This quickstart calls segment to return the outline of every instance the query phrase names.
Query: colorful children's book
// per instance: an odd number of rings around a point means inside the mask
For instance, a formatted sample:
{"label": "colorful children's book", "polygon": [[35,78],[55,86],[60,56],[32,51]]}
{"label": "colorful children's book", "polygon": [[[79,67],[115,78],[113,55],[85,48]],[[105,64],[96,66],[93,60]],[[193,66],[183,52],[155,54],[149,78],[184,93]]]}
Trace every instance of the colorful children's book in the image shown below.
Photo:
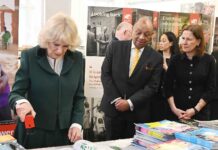
{"label": "colorful children's book", "polygon": [[175,133],[176,138],[189,142],[196,144],[197,144],[201,145],[210,149],[218,149],[218,130],[216,130],[208,128],[201,128],[197,129],[193,131],[189,131],[185,132]]}
{"label": "colorful children's book", "polygon": [[175,139],[174,133],[179,132],[187,131],[191,131],[195,129],[197,129],[197,127],[191,126],[186,124],[175,122],[176,121],[163,120],[163,121],[148,123],[143,123],[135,124],[135,129],[139,131],[146,135],[148,135],[163,141],[167,141],[170,140]]}
{"label": "colorful children's book", "polygon": [[213,129],[218,130],[218,120],[202,121],[196,120],[196,122],[198,122],[200,127],[208,128],[212,128]]}
{"label": "colorful children's book", "polygon": [[163,141],[160,140],[151,136],[141,133],[143,132],[137,131],[136,132],[136,133],[133,138],[134,139],[142,140],[151,142],[151,143],[155,144],[163,142]]}
{"label": "colorful children's book", "polygon": [[0,150],[25,150],[25,148],[19,144],[18,145],[17,141],[12,135],[8,134],[9,135],[4,135],[0,136]]}
{"label": "colorful children's book", "polygon": [[176,139],[172,140],[158,144],[156,144],[148,146],[148,149],[151,150],[209,150],[209,149],[196,144],[191,143]]}

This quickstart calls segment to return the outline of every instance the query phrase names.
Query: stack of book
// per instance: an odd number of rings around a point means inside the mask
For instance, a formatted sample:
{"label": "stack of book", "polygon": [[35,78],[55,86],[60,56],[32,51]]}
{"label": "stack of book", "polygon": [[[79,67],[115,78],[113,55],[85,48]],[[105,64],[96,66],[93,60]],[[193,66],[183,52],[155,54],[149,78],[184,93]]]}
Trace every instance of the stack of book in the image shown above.
{"label": "stack of book", "polygon": [[202,121],[196,120],[194,121],[198,122],[198,126],[200,127],[204,127],[213,129],[218,130],[218,120]]}
{"label": "stack of book", "polygon": [[12,136],[8,134],[9,135],[6,135],[0,136],[0,150],[25,150],[25,148],[19,144],[18,144],[16,139]]}
{"label": "stack of book", "polygon": [[150,150],[209,150],[208,148],[200,146],[200,145],[195,144],[181,140],[177,139],[175,139],[173,140],[168,141],[158,144],[151,145],[147,148]]}
{"label": "stack of book", "polygon": [[175,133],[178,132],[191,131],[197,129],[197,127],[191,126],[186,124],[175,122],[176,121],[163,120],[163,121],[148,123],[143,123],[135,124],[136,132],[136,133],[133,139],[133,145],[138,146],[143,148],[147,148],[151,146],[151,145],[158,144],[175,139]]}
{"label": "stack of book", "polygon": [[185,132],[181,132],[175,133],[176,138],[189,142],[200,145],[206,147],[210,149],[215,149],[217,150],[218,148],[218,130],[216,130],[208,128],[201,128],[191,131]]}

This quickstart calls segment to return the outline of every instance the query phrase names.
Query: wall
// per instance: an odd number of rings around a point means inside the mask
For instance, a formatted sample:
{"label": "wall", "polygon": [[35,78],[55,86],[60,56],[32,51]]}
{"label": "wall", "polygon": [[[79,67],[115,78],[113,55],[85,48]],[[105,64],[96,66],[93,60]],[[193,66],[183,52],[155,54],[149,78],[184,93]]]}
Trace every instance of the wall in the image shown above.
{"label": "wall", "polygon": [[[135,7],[150,10],[178,12],[181,10],[179,6],[183,3],[206,2],[215,3],[216,7],[218,7],[218,1],[208,0],[181,0],[183,1],[175,0],[153,0],[155,1],[147,0],[90,0],[34,0],[21,0],[20,3],[21,8],[20,9],[20,27],[19,32],[23,34],[19,34],[19,46],[22,46],[24,44],[34,45],[37,44],[37,39],[38,33],[41,27],[47,19],[57,11],[62,11],[66,13],[71,15],[76,22],[78,27],[79,33],[82,41],[81,45],[84,49],[86,38],[87,13],[87,6],[92,6],[123,7]],[[218,9],[215,10],[215,16],[218,16]]]}

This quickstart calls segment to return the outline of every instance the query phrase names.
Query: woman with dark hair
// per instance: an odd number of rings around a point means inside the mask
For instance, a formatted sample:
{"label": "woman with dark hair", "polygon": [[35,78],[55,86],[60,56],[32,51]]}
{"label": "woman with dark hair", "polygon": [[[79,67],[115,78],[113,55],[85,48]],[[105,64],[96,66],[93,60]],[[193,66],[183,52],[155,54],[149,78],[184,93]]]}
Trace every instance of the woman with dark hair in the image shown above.
{"label": "woman with dark hair", "polygon": [[179,53],[179,48],[178,41],[174,33],[172,32],[166,32],[162,34],[160,38],[159,51],[163,56],[164,60],[163,65],[164,70],[167,71],[168,66],[170,58],[171,58],[171,56]]}
{"label": "woman with dark hair", "polygon": [[179,48],[178,41],[174,33],[172,32],[166,32],[161,35],[159,45],[159,51],[163,57],[163,70],[162,77],[161,81],[160,88],[157,95],[154,97],[155,101],[152,102],[152,121],[157,121],[162,120],[167,118],[167,110],[169,110],[169,108],[166,102],[165,94],[163,88],[164,82],[163,82],[165,78],[166,72],[167,71],[170,59],[172,56],[179,53]]}
{"label": "woman with dark hair", "polygon": [[215,91],[215,83],[216,79],[215,70],[215,60],[212,55],[208,55],[205,51],[205,43],[202,26],[198,25],[187,25],[183,30],[181,37],[181,54],[177,55],[171,59],[166,75],[165,86],[166,95],[171,111],[171,120],[177,120],[181,119],[186,120],[192,119],[205,120],[209,120],[210,113],[209,108],[207,104],[211,101],[214,95]]}

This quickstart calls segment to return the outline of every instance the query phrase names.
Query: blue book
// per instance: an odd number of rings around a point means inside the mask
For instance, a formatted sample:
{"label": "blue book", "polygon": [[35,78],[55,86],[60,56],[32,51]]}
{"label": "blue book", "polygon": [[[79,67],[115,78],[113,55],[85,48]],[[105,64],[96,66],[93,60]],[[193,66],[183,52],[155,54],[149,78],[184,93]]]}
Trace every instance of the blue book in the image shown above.
{"label": "blue book", "polygon": [[173,139],[175,140],[171,140],[166,142],[161,143],[148,146],[148,149],[151,150],[209,150],[208,148],[195,144],[188,142],[177,139]]}
{"label": "blue book", "polygon": [[196,144],[197,144],[201,145],[210,149],[218,149],[218,130],[211,129],[207,128],[200,128],[193,131],[190,131],[178,133],[175,133],[175,137],[182,140]]}

